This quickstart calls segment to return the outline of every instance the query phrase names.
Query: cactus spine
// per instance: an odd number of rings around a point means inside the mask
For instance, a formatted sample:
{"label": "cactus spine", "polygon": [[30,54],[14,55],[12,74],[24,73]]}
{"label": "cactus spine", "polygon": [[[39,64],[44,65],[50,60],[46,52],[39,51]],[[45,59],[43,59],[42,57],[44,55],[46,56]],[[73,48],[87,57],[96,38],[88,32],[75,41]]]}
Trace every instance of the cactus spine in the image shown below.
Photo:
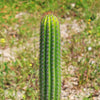
{"label": "cactus spine", "polygon": [[40,34],[40,100],[60,100],[61,88],[61,74],[60,53],[60,31],[58,19],[53,15],[47,15],[42,19],[41,23]]}

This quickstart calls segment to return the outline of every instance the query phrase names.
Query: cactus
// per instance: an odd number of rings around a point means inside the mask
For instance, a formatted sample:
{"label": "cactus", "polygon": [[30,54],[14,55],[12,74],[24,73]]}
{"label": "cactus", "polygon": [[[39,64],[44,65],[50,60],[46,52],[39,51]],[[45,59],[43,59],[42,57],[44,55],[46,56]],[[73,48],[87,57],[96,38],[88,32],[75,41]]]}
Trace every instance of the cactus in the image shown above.
{"label": "cactus", "polygon": [[40,33],[40,100],[60,100],[61,88],[61,74],[60,53],[60,31],[58,19],[57,20],[56,16],[52,15],[47,15],[44,17],[43,18],[41,22]]}

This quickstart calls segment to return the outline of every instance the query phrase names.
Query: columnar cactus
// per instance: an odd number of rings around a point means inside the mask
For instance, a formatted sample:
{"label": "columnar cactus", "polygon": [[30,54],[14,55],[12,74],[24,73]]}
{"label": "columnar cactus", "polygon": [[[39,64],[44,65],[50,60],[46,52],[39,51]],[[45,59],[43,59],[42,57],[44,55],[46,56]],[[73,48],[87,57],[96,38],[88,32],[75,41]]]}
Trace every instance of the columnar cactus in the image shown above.
{"label": "columnar cactus", "polygon": [[54,15],[47,15],[44,17],[43,18],[41,22],[40,35],[40,100],[60,100],[61,88],[61,74],[60,53],[60,32],[59,23],[57,19]]}

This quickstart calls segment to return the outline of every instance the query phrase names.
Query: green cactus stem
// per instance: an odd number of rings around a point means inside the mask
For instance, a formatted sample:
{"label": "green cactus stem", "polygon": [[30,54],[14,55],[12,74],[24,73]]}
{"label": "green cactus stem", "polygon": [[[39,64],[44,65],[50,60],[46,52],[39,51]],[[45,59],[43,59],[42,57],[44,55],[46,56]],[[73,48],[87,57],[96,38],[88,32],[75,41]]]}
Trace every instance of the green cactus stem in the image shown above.
{"label": "green cactus stem", "polygon": [[40,33],[40,100],[60,100],[61,90],[61,66],[60,61],[61,63],[60,58],[60,41],[61,43],[60,36],[60,28],[58,18],[57,20],[56,16],[52,15],[47,15],[44,17],[43,18],[41,22]]}

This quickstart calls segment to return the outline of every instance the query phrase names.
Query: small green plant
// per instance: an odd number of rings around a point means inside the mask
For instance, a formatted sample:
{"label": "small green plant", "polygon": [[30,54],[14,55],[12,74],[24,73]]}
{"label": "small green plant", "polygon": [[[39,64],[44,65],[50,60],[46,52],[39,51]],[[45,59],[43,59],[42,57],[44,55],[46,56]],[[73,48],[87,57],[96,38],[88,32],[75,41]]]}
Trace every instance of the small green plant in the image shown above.
{"label": "small green plant", "polygon": [[47,15],[44,17],[43,18],[41,22],[40,35],[40,100],[60,100],[61,88],[61,74],[60,57],[60,31],[58,19],[53,15]]}

